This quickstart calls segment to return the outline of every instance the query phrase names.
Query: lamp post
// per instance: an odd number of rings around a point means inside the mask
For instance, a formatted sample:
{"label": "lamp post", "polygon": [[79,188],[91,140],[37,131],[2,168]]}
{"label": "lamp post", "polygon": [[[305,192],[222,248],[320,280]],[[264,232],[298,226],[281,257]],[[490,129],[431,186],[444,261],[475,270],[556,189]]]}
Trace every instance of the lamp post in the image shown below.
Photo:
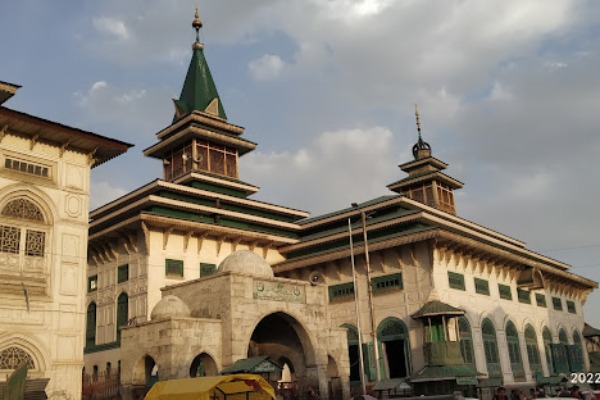
{"label": "lamp post", "polygon": [[374,311],[371,277],[371,271],[369,255],[366,222],[367,217],[365,212],[359,207],[357,203],[352,203],[352,207],[356,208],[360,212],[362,224],[365,259],[368,294],[368,301],[370,313],[371,331],[372,341],[373,339],[375,363],[376,381],[379,381],[381,376],[379,362],[379,352],[377,340],[376,327]]}
{"label": "lamp post", "polygon": [[355,264],[352,232],[351,219],[352,218],[348,218],[348,223],[349,241],[353,281],[354,293],[355,310],[356,316],[356,320],[358,335],[359,365],[360,377],[363,395],[367,395],[366,388],[366,383],[364,371],[363,354],[363,345],[361,329],[360,306],[359,307],[358,288],[356,282]]}

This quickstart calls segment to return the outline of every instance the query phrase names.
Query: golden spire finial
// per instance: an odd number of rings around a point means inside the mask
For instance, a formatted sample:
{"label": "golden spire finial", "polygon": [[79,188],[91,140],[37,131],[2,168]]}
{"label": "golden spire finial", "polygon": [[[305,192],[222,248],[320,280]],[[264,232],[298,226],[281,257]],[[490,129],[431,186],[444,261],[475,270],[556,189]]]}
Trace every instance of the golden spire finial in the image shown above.
{"label": "golden spire finial", "polygon": [[421,127],[419,115],[418,108],[417,104],[415,104],[415,109],[416,123],[418,130],[419,138],[421,138]]}
{"label": "golden spire finial", "polygon": [[199,17],[198,5],[196,2],[195,9],[195,13],[194,15],[195,17],[192,23],[193,28],[196,30],[196,40],[194,44],[193,45],[193,49],[201,49],[205,46],[200,42],[199,34],[199,30],[203,25]]}

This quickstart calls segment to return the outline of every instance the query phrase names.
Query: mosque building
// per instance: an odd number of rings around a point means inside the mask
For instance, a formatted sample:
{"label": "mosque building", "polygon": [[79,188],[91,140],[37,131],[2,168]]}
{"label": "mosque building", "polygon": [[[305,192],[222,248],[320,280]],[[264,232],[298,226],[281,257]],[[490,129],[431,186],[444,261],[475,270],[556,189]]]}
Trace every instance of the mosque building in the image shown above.
{"label": "mosque building", "polygon": [[197,34],[189,67],[171,124],[156,134],[157,143],[144,150],[144,155],[162,160],[163,177],[91,212],[88,249],[85,355],[85,372],[118,371],[125,396],[134,396],[157,380],[251,370],[267,374],[275,385],[283,365],[288,367],[302,397],[309,386],[318,390],[322,399],[340,399],[360,390],[361,381],[372,390],[394,390],[403,380],[409,383],[417,394],[447,393],[453,390],[500,385],[531,385],[560,373],[587,370],[591,364],[585,351],[583,303],[598,283],[570,272],[570,266],[527,249],[525,243],[457,216],[454,193],[464,184],[441,171],[448,165],[433,156],[431,145],[423,140],[417,112],[418,140],[413,149],[414,159],[399,166],[408,176],[388,185],[391,194],[314,218],[304,211],[251,199],[259,188],[241,180],[237,160],[257,145],[243,137],[244,128],[230,123],[210,72],[198,34],[202,25],[197,13],[193,23]]}

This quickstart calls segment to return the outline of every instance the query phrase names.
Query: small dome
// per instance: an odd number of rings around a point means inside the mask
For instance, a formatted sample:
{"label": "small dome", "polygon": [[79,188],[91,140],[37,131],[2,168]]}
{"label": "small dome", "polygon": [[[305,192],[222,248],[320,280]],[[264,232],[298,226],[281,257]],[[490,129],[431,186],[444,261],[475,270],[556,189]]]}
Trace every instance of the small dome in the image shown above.
{"label": "small dome", "polygon": [[246,250],[238,250],[227,257],[219,264],[218,271],[221,272],[236,272],[248,274],[258,277],[272,278],[274,275],[271,266],[261,257],[252,251]]}
{"label": "small dome", "polygon": [[173,317],[182,317],[186,318],[191,317],[191,312],[188,306],[179,298],[173,295],[168,295],[159,301],[153,309],[151,313],[151,320],[155,320]]}

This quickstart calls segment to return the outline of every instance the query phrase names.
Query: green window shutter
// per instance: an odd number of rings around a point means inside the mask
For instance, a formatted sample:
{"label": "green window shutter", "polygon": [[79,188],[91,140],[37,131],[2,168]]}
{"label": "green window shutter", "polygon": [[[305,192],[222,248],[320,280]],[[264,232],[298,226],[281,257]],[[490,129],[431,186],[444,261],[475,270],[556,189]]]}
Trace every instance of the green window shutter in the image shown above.
{"label": "green window shutter", "polygon": [[166,276],[172,276],[183,277],[184,275],[184,264],[182,260],[166,259],[165,264],[165,272]]}
{"label": "green window shutter", "polygon": [[574,301],[567,300],[566,302],[567,306],[567,309],[569,313],[576,314],[576,307]]}
{"label": "green window shutter", "polygon": [[537,306],[546,308],[547,306],[546,301],[546,297],[544,294],[540,293],[536,293],[535,297]]}
{"label": "green window shutter", "polygon": [[217,268],[216,264],[204,263],[200,263],[200,277],[204,277],[212,275],[216,273],[216,268]]}
{"label": "green window shutter", "polygon": [[466,290],[464,276],[463,274],[448,271],[448,275],[449,283],[450,288],[461,290]]}
{"label": "green window shutter", "polygon": [[98,283],[98,279],[97,275],[95,275],[88,278],[88,292],[92,292],[97,290]]}
{"label": "green window shutter", "polygon": [[346,298],[350,297],[354,295],[354,284],[351,282],[347,283],[329,286],[328,291],[329,289],[329,298],[330,302],[336,299],[342,298]]}
{"label": "green window shutter", "polygon": [[86,347],[95,346],[96,330],[96,323],[97,309],[96,304],[92,302],[88,307],[87,311],[86,330]]}
{"label": "green window shutter", "polygon": [[498,284],[499,296],[502,299],[508,300],[512,300],[512,291],[510,286],[501,284]]}
{"label": "green window shutter", "polygon": [[120,327],[127,325],[129,316],[128,315],[128,295],[125,293],[121,293],[118,298],[117,303],[117,316],[116,320],[117,334],[117,341],[120,341],[121,333]]}
{"label": "green window shutter", "polygon": [[400,273],[397,273],[389,275],[375,277],[371,279],[371,283],[373,292],[378,292],[385,291],[393,289],[397,289],[399,290],[403,289],[402,274]]}
{"label": "green window shutter", "polygon": [[561,311],[563,310],[562,301],[562,299],[557,297],[552,297],[552,301],[554,310]]}
{"label": "green window shutter", "polygon": [[478,278],[474,278],[475,289],[476,293],[490,296],[489,284],[490,283],[486,280]]}
{"label": "green window shutter", "polygon": [[128,281],[129,277],[129,265],[125,264],[118,267],[117,276],[118,280],[117,278],[118,283],[120,283]]}
{"label": "green window shutter", "polygon": [[376,379],[375,357],[374,356],[374,347],[372,342],[368,343],[364,343],[363,346],[364,368],[365,375],[367,376],[368,380],[372,381]]}
{"label": "green window shutter", "polygon": [[517,293],[518,301],[521,303],[527,304],[531,304],[531,295],[529,291],[523,289],[517,288]]}
{"label": "green window shutter", "polygon": [[569,364],[567,350],[567,346],[562,344],[553,344],[555,343],[550,344],[552,351],[552,358],[554,370],[555,373],[566,373],[570,372],[569,369]]}
{"label": "green window shutter", "polygon": [[564,347],[566,347],[567,351],[569,366],[569,372],[584,372],[584,363],[582,351],[580,345],[568,345]]}

